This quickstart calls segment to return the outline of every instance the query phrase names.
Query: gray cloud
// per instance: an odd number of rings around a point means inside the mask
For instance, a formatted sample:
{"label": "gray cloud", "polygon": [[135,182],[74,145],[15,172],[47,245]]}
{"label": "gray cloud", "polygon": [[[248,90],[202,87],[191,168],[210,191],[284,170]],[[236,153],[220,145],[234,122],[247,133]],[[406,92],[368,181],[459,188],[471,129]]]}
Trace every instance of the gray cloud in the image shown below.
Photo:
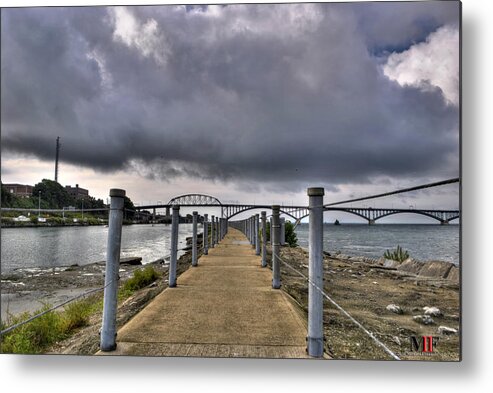
{"label": "gray cloud", "polygon": [[[458,109],[445,103],[440,90],[400,86],[383,75],[379,62],[371,53],[376,48],[409,45],[419,37],[423,39],[440,24],[457,21],[457,5],[433,2],[420,4],[322,5],[254,5],[204,9],[177,7],[88,8],[4,9],[2,13],[2,150],[31,154],[46,160],[53,159],[55,137],[62,136],[62,160],[107,172],[127,168],[145,177],[172,179],[178,177],[218,180],[247,184],[256,181],[279,185],[284,189],[300,189],[316,181],[335,191],[338,184],[367,183],[377,176],[433,178],[458,175]],[[389,23],[391,15],[403,24]]]}

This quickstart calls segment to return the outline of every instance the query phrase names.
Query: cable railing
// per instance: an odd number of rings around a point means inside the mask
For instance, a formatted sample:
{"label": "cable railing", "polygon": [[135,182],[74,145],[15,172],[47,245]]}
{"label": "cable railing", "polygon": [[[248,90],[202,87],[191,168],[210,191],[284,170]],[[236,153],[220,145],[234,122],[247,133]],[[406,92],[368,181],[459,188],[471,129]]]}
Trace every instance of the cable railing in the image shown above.
{"label": "cable railing", "polygon": [[[84,293],[71,298],[30,317],[27,319],[10,326],[0,332],[0,337],[18,328],[43,316],[47,314],[63,307],[70,303],[88,296],[102,291],[110,285],[120,281],[121,277],[119,275],[118,278],[107,283],[103,286],[89,290]],[[138,268],[133,270],[133,272],[147,268],[147,264],[145,264]],[[183,251],[190,251],[190,247],[184,247],[177,250],[178,252]],[[159,259],[165,261],[171,257],[171,254],[169,254]],[[198,248],[198,252],[202,251],[205,248],[202,246]]]}
{"label": "cable railing", "polygon": [[358,321],[352,316],[341,306],[326,293],[323,289],[318,286],[304,274],[292,266],[284,260],[278,255],[273,257],[277,258],[283,265],[284,265],[306,280],[306,282],[312,286],[316,290],[320,293],[335,307],[348,318],[369,337],[373,340],[373,342],[385,351],[389,355],[396,360],[402,360],[382,342],[369,330]]}

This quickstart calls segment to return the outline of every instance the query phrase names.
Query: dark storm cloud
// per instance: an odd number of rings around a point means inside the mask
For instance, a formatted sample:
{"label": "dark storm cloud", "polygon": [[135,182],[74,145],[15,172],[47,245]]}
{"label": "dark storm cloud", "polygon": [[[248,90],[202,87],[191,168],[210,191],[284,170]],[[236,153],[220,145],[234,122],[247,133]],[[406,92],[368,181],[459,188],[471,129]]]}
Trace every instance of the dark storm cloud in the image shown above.
{"label": "dark storm cloud", "polygon": [[[42,159],[53,159],[55,136],[61,136],[63,161],[107,171],[125,168],[151,178],[187,177],[238,182],[258,181],[283,184],[285,188],[300,188],[308,181],[331,185],[369,182],[372,177],[433,177],[458,173],[458,108],[446,104],[439,89],[402,87],[386,78],[371,53],[373,48],[408,44],[418,36],[415,26],[427,26],[431,8],[435,24],[453,20],[448,4],[441,15],[437,4],[431,3],[430,8],[421,5],[406,17],[400,34],[396,24],[391,24],[391,34],[385,35],[375,20],[379,15],[373,5],[366,20],[362,8],[325,5],[231,6],[195,9],[180,7],[11,9],[2,11],[2,150],[32,154]],[[378,4],[384,23],[398,6]]]}
{"label": "dark storm cloud", "polygon": [[[460,11],[458,1],[438,1],[414,2],[390,2],[384,5],[377,2],[366,2],[350,5],[353,9],[357,19],[358,29],[363,35],[370,51],[377,53],[384,51],[402,51],[414,43],[424,41],[429,33],[446,24],[458,24]],[[339,6],[344,7],[348,4]]]}

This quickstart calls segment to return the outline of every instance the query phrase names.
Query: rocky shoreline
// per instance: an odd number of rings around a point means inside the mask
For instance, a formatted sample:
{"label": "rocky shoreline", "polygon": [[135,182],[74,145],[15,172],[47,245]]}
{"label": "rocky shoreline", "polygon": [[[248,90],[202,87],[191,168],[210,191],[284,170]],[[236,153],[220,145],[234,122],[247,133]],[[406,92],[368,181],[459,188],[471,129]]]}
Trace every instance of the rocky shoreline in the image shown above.
{"label": "rocky shoreline", "polygon": [[[460,334],[459,269],[446,262],[432,261],[423,263],[410,259],[400,263],[390,260],[326,254],[324,258],[324,290],[340,305],[403,359],[438,360],[458,361],[460,354],[459,341]],[[30,304],[27,310],[32,311],[41,307],[40,298],[52,304],[57,304],[93,288],[102,287],[104,280],[104,261],[93,264],[81,266],[58,267],[50,269],[24,269],[2,276],[2,319],[5,306],[13,314]],[[388,355],[382,350],[345,316],[326,300],[324,306],[324,324],[326,352],[335,359],[389,359]],[[148,304],[150,300],[167,287],[168,265],[159,260],[149,264],[164,275],[162,279],[139,291],[118,306],[118,327],[122,325]],[[99,312],[92,317],[89,325],[70,338],[58,344],[49,352],[71,354],[94,354],[98,349],[101,316]],[[282,263],[281,268],[282,288],[307,312],[308,288],[306,280]],[[308,252],[299,247],[281,247],[281,258],[293,268],[308,275]],[[436,350],[432,355],[412,351],[410,344],[411,337],[420,337],[426,335],[437,336],[439,340]],[[120,273],[123,282],[132,276],[134,270],[141,267],[138,258],[121,264]],[[191,265],[191,256],[188,252],[178,260],[178,275]],[[102,292],[92,296],[95,302],[102,300]]]}
{"label": "rocky shoreline", "polygon": [[[345,310],[365,327],[402,359],[407,360],[456,361],[460,360],[460,300],[459,269],[451,264],[438,261],[420,262],[410,259],[400,263],[382,258],[378,259],[324,254],[324,291]],[[328,301],[324,301],[324,333],[326,352],[335,359],[390,359],[389,355],[379,347],[358,327]],[[281,258],[293,268],[281,264],[282,289],[292,296],[306,313],[308,308],[308,286],[306,280],[292,270],[292,268],[308,276],[308,252],[300,248],[281,247]],[[433,353],[424,353],[412,347],[412,338],[420,340],[422,336],[433,336],[438,342]]]}

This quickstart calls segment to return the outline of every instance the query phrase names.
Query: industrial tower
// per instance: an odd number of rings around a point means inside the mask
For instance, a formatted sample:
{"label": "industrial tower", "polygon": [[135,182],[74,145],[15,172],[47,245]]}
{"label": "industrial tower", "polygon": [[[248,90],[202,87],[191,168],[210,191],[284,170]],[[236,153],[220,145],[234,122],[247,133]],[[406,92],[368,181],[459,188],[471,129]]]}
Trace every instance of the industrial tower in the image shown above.
{"label": "industrial tower", "polygon": [[59,159],[60,141],[60,137],[58,136],[56,140],[56,153],[55,170],[55,181],[58,182],[58,167]]}

